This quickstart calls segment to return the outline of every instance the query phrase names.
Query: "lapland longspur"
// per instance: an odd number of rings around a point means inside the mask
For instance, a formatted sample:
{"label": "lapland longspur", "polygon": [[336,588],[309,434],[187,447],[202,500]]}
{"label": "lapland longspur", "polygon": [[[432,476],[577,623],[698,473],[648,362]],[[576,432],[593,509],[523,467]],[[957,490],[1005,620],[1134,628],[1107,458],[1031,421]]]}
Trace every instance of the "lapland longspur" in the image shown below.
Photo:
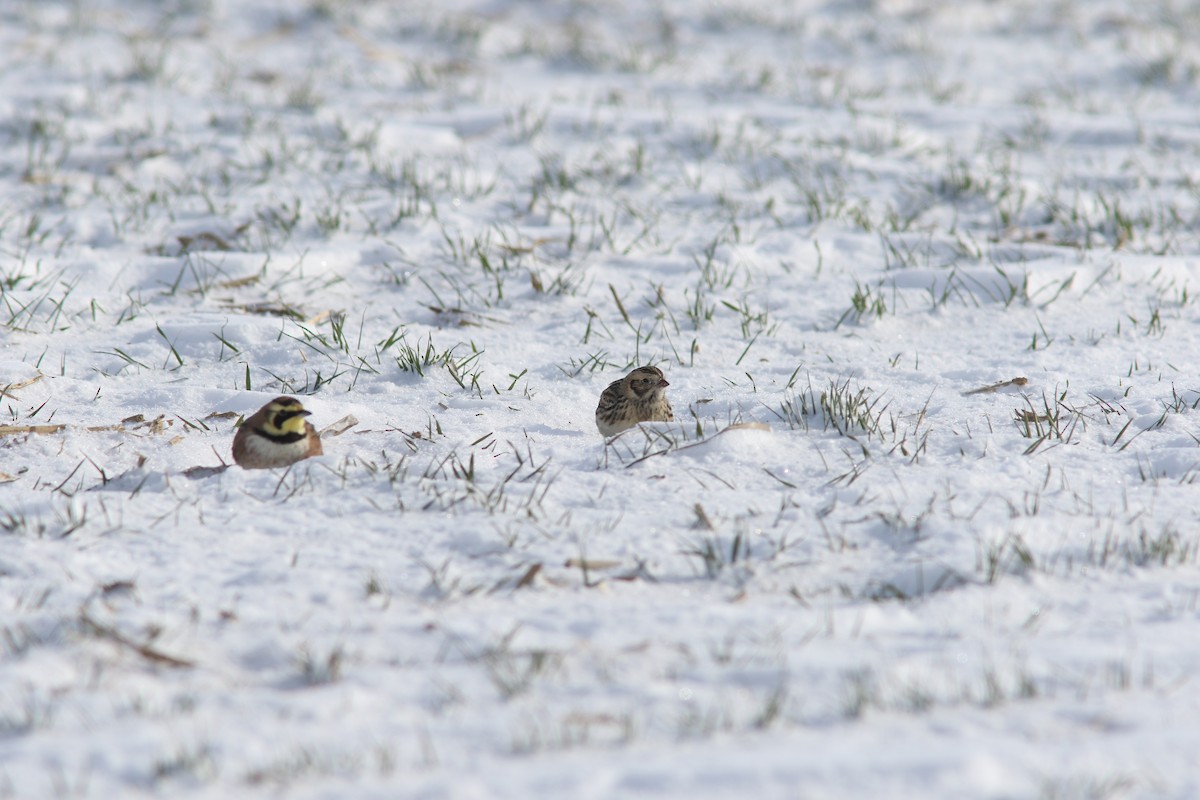
{"label": "lapland longspur", "polygon": [[643,366],[635,369],[623,378],[610,384],[601,395],[595,416],[600,433],[605,436],[612,436],[641,422],[654,421],[670,421],[674,419],[672,408],[665,395],[665,390],[669,385],[659,368],[651,366]]}
{"label": "lapland longspur", "polygon": [[233,456],[236,463],[247,469],[256,469],[286,467],[306,458],[323,454],[321,441],[313,425],[304,418],[311,415],[296,398],[282,396],[272,400],[244,421],[235,436],[233,444]]}

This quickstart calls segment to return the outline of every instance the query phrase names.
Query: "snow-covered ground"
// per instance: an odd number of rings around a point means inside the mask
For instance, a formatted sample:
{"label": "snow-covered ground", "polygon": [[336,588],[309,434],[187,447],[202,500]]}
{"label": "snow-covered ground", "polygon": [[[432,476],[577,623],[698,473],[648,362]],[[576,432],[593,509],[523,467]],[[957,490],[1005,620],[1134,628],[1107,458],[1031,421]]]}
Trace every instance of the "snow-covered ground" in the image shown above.
{"label": "snow-covered ground", "polygon": [[[0,2],[0,798],[227,797],[617,798],[1192,798],[1200,795],[1200,488],[1200,50],[1200,8],[1187,2],[545,0]],[[280,393],[300,396],[325,435],[325,455],[279,471],[220,470],[238,419]],[[665,370],[678,419],[602,440],[592,418],[602,388],[646,362]]]}

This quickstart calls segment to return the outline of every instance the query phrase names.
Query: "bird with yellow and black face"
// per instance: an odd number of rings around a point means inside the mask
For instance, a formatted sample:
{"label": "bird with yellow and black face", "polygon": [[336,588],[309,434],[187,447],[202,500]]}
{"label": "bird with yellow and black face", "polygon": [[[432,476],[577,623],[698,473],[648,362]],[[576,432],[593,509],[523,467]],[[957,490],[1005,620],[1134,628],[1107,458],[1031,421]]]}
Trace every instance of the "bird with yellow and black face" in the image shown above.
{"label": "bird with yellow and black face", "polygon": [[272,400],[246,419],[239,428],[233,442],[233,457],[235,462],[246,469],[256,469],[285,467],[307,458],[323,454],[320,438],[312,424],[305,419],[310,414],[296,398],[283,396]]}

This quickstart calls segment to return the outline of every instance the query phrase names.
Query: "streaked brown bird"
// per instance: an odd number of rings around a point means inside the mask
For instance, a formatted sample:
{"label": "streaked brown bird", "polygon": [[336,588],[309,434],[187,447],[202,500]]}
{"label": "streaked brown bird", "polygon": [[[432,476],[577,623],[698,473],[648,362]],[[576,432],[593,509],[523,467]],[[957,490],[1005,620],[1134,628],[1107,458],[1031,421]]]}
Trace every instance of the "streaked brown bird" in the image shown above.
{"label": "streaked brown bird", "polygon": [[596,411],[596,424],[601,434],[608,438],[641,422],[660,421],[672,421],[674,417],[672,409],[665,395],[665,389],[670,385],[659,368],[651,366],[640,366],[621,379],[613,382],[602,393]]}

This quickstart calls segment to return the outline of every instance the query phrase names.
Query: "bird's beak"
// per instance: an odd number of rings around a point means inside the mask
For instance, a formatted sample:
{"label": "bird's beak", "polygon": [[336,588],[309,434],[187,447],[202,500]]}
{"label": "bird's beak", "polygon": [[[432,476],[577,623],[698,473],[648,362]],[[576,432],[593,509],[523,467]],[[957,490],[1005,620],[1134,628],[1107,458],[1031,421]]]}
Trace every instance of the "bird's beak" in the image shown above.
{"label": "bird's beak", "polygon": [[665,388],[669,386],[670,385],[668,381],[664,378],[665,379],[660,379],[658,386],[661,388]]}
{"label": "bird's beak", "polygon": [[309,416],[313,413],[307,409],[295,412],[295,416],[299,416],[304,417]]}

